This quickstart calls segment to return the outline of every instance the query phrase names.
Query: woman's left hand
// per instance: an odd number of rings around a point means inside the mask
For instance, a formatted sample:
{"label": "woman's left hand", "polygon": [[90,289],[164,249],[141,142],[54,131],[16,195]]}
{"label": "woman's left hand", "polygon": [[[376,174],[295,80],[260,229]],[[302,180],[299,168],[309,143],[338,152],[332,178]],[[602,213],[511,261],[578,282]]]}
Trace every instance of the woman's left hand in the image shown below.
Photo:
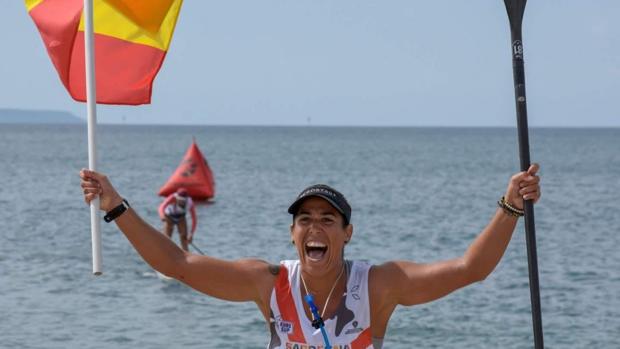
{"label": "woman's left hand", "polygon": [[541,198],[540,182],[540,178],[537,174],[539,168],[538,164],[535,163],[530,166],[528,170],[524,172],[520,172],[512,176],[509,183],[505,196],[505,200],[511,205],[522,210],[524,206],[524,200],[531,200],[535,203]]}

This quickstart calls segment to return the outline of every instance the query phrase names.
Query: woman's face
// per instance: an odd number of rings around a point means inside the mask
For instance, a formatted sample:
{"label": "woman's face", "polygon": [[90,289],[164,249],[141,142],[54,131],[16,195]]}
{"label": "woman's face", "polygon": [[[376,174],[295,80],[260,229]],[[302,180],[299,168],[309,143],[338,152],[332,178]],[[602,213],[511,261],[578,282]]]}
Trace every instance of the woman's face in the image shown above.
{"label": "woman's face", "polygon": [[343,253],[344,244],[352,237],[352,225],[343,226],[343,215],[327,201],[319,197],[310,197],[302,203],[291,226],[291,237],[297,249],[301,263],[305,272],[318,276],[326,274],[334,268],[342,268]]}

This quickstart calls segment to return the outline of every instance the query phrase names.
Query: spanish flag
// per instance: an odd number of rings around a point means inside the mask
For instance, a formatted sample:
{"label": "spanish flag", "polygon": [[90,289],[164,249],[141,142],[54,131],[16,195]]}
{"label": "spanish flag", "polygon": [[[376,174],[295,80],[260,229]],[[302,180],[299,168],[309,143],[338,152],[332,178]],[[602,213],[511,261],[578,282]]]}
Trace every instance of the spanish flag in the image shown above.
{"label": "spanish flag", "polygon": [[[153,81],[163,62],[171,41],[179,12],[182,4],[182,0],[94,0],[94,25],[97,103],[135,105],[150,103]],[[84,102],[86,98],[84,38],[83,0],[25,0],[26,8],[37,26],[47,50],[63,84],[75,100]]]}

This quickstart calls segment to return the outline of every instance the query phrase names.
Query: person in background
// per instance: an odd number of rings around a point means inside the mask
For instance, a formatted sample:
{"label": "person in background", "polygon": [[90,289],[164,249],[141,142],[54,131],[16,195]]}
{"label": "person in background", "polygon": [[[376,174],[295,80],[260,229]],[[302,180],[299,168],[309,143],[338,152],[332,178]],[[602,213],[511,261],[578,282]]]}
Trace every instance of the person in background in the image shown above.
{"label": "person in background", "polygon": [[[175,225],[177,228],[179,233],[181,246],[184,251],[189,251],[188,247],[192,240],[197,225],[197,221],[194,203],[185,188],[179,188],[176,192],[168,196],[160,205],[158,211],[160,217],[164,224],[163,231],[171,240]],[[186,214],[188,210],[191,214],[192,222],[192,226],[188,235],[187,226]]]}

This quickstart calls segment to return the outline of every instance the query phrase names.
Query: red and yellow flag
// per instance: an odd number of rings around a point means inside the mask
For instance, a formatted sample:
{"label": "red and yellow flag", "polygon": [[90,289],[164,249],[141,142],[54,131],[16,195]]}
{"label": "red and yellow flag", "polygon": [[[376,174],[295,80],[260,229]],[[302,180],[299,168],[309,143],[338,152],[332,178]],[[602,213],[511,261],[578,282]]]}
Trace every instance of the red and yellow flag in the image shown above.
{"label": "red and yellow flag", "polygon": [[[153,81],[163,62],[171,41],[179,12],[182,4],[182,0],[93,0],[97,103],[137,105],[150,103]],[[62,82],[72,97],[78,101],[86,101],[84,42],[83,0],[25,0],[25,4],[39,31],[53,63]]]}

